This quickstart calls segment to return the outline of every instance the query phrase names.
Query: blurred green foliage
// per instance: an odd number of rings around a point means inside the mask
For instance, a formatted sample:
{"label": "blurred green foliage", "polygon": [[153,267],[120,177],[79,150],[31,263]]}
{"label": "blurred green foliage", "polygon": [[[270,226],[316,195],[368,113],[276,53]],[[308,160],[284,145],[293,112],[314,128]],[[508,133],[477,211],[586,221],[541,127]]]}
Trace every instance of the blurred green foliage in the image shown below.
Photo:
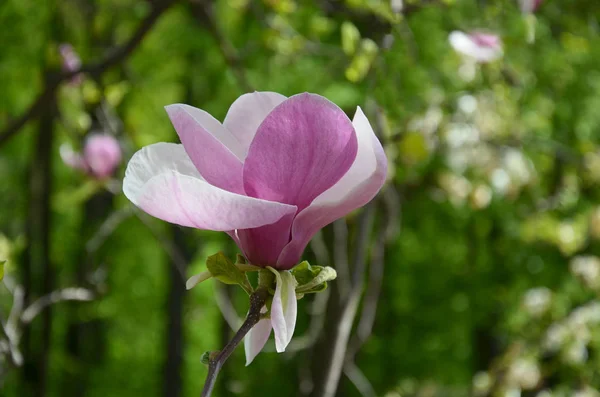
{"label": "blurred green foliage", "polygon": [[[248,89],[277,91],[287,95],[305,91],[323,94],[352,115],[357,104],[364,109],[383,140],[391,163],[389,189],[398,190],[399,234],[386,250],[384,284],[372,335],[357,357],[357,363],[379,395],[398,396],[501,395],[573,396],[576,391],[591,397],[600,386],[600,325],[598,300],[600,273],[600,69],[599,2],[581,0],[544,2],[535,15],[522,15],[515,1],[406,1],[402,14],[395,14],[387,1],[218,0],[208,9],[202,2],[179,2],[167,11],[126,61],[97,76],[87,76],[82,85],[62,84],[55,101],[60,115],[53,121],[56,132],[51,149],[52,171],[50,253],[56,287],[78,285],[78,264],[92,257],[102,296],[92,303],[64,303],[53,309],[48,396],[66,396],[73,378],[85,379],[85,396],[161,395],[165,361],[169,256],[160,240],[171,239],[173,229],[159,221],[132,214],[129,203],[118,191],[98,220],[90,220],[89,201],[115,187],[90,181],[60,162],[59,144],[80,145],[82,137],[97,124],[98,103],[105,101],[127,155],[149,143],[177,140],[163,107],[174,102],[190,103],[222,119],[233,100]],[[0,77],[0,130],[27,109],[42,89],[46,72],[60,68],[59,44],[70,42],[87,65],[129,38],[153,5],[143,0],[5,0],[0,3]],[[30,210],[30,178],[39,124],[33,121],[0,149],[0,260],[7,259],[6,275],[19,280],[22,261],[29,249],[25,238]],[[228,363],[219,395],[299,395],[309,357],[307,351],[282,355],[263,353],[246,369],[239,350]],[[219,288],[211,279],[185,295],[183,395],[198,395],[207,371],[200,361],[203,352],[221,346],[224,323],[214,297]],[[500,34],[504,44],[504,59],[477,66],[472,79],[462,76],[463,59],[447,44],[450,31],[481,29]],[[206,258],[220,250],[236,252],[225,235],[195,231],[191,232],[192,260],[186,275],[202,272]],[[69,326],[75,319],[102,333],[102,346],[85,346],[82,360],[69,355]],[[30,392],[18,369],[3,378],[2,396],[23,396]],[[90,241],[97,238],[105,219],[121,210],[124,217],[90,253]],[[309,296],[299,303],[298,337],[308,328]],[[338,396],[359,395],[354,386],[342,376]],[[247,310],[243,292],[232,296],[240,314]],[[0,294],[2,314],[9,309],[11,297],[4,289]],[[40,284],[40,270],[33,268],[33,276]]]}

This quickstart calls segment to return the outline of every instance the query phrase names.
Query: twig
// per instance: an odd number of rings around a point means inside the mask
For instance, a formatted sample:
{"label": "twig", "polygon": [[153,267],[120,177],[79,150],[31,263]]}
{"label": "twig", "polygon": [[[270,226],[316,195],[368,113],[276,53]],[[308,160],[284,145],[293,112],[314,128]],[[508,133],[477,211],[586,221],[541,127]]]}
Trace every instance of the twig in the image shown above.
{"label": "twig", "polygon": [[215,295],[217,305],[223,317],[232,331],[234,331],[239,328],[242,321],[227,294],[225,289],[226,287],[220,283],[215,283],[216,294]]}
{"label": "twig", "polygon": [[352,382],[363,397],[376,397],[376,393],[369,381],[357,365],[352,361],[347,361],[344,366],[344,373],[348,378]]}
{"label": "twig", "polygon": [[259,287],[250,297],[250,307],[245,321],[228,344],[213,358],[209,359],[209,368],[205,384],[200,397],[209,397],[214,387],[218,374],[225,362],[230,356],[245,336],[259,321],[261,317],[261,308],[265,305],[268,295],[268,290],[264,287]]}
{"label": "twig", "polygon": [[196,17],[197,21],[205,28],[209,31],[217,43],[222,56],[225,62],[233,72],[239,86],[245,92],[253,92],[255,90],[249,80],[242,64],[237,50],[223,33],[219,27],[214,14],[212,2],[201,2],[192,0],[190,3],[192,11]]}
{"label": "twig", "polygon": [[340,313],[336,320],[335,335],[332,335],[331,344],[332,342],[331,355],[321,376],[313,395],[321,397],[334,397],[338,386],[339,380],[346,362],[346,353],[348,343],[362,293],[366,263],[365,255],[370,241],[370,235],[375,213],[374,203],[370,202],[363,210],[356,225],[358,232],[355,243],[355,251],[353,260],[352,277],[352,285],[348,296],[343,298]]}
{"label": "twig", "polygon": [[115,230],[123,221],[133,214],[132,207],[126,207],[115,211],[107,217],[107,218],[100,226],[94,235],[86,242],[85,248],[88,253],[94,253],[101,247],[104,242]]}
{"label": "twig", "polygon": [[83,65],[79,69],[55,74],[53,77],[48,79],[44,89],[25,112],[10,123],[0,134],[0,147],[4,144],[14,135],[30,120],[38,116],[43,109],[46,102],[51,98],[62,82],[66,81],[79,74],[84,73],[88,73],[95,76],[102,74],[104,71],[126,59],[137,47],[159,18],[174,2],[174,0],[164,0],[156,2],[154,7],[150,13],[141,23],[136,31],[126,43],[110,52],[103,58],[98,61]]}
{"label": "twig", "polygon": [[66,288],[61,290],[55,291],[47,295],[41,297],[24,310],[20,318],[21,323],[27,325],[46,308],[53,304],[65,301],[90,301],[94,299],[94,293],[88,289],[82,288]]}
{"label": "twig", "polygon": [[330,257],[328,249],[323,238],[322,231],[319,231],[312,239],[310,243],[310,248],[315,256],[318,263],[317,264],[321,266],[325,266],[330,264]]}
{"label": "twig", "polygon": [[343,297],[347,296],[351,288],[350,273],[348,255],[348,245],[347,241],[348,237],[348,230],[346,220],[347,219],[343,218],[333,222],[334,244],[333,250],[334,250],[335,265],[337,273],[337,282],[339,287],[340,295]]}
{"label": "twig", "polygon": [[161,245],[176,267],[184,284],[186,281],[186,272],[185,270],[187,262],[184,256],[173,242],[164,237],[150,221],[149,217],[137,210],[134,210],[134,213],[150,231]]}

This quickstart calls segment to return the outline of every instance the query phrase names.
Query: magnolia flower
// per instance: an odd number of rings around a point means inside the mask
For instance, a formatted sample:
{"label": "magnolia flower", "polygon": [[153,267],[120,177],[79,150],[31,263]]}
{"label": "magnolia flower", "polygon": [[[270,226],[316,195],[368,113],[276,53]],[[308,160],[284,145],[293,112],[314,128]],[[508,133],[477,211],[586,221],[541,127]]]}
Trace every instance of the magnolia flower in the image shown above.
{"label": "magnolia flower", "polygon": [[459,31],[452,31],[449,36],[449,41],[454,50],[477,62],[484,63],[494,61],[502,57],[503,53],[501,41],[497,35],[478,32],[474,32],[469,34]]}
{"label": "magnolia flower", "polygon": [[542,0],[519,0],[519,5],[521,12],[525,14],[529,14],[535,12],[542,2]]}
{"label": "magnolia flower", "polygon": [[83,154],[74,152],[70,146],[64,144],[60,148],[60,154],[63,162],[72,168],[81,170],[98,179],[103,179],[111,176],[121,162],[121,149],[116,138],[110,135],[104,134],[92,134],[86,139],[83,150]]}
{"label": "magnolia flower", "polygon": [[298,263],[307,244],[319,229],[369,202],[381,188],[387,173],[387,158],[363,111],[358,107],[352,122],[335,104],[320,96],[306,93],[288,97],[272,92],[256,92],[241,96],[232,104],[222,124],[205,111],[183,104],[167,105],[166,110],[183,144],[159,143],[144,147],[134,155],[128,165],[123,184],[123,192],[135,205],[152,216],[179,225],[228,233],[251,264],[261,267],[269,266],[276,274],[276,288],[269,319],[260,321],[246,337],[246,350],[248,363],[261,351],[273,328],[277,351],[284,351],[293,334],[296,317],[295,281],[289,270]]}
{"label": "magnolia flower", "polygon": [[[81,61],[78,55],[71,44],[61,44],[59,47],[59,52],[61,56],[62,60],[62,66],[64,71],[68,72],[72,72],[78,70],[81,66]],[[71,83],[75,84],[79,84],[82,80],[82,76],[79,74],[72,78]]]}

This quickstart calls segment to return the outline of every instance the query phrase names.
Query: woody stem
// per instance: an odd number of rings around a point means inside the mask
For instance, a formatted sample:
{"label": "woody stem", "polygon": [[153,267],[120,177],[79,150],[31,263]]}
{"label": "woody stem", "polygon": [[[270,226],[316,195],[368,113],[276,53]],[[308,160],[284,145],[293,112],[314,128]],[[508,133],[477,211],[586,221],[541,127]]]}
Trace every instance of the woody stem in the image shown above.
{"label": "woody stem", "polygon": [[261,318],[261,309],[265,304],[268,296],[268,292],[267,288],[260,286],[255,292],[250,295],[250,307],[246,319],[234,336],[218,354],[209,360],[209,368],[204,387],[202,391],[201,397],[209,397],[211,394],[215,385],[217,377],[223,365],[253,326],[257,324]]}

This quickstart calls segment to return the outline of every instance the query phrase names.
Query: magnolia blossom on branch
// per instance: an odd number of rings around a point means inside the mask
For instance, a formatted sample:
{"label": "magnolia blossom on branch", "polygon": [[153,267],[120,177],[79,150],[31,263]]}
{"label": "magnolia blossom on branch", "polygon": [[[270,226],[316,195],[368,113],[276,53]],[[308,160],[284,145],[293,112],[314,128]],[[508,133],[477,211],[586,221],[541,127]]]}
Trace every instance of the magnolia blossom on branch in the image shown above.
{"label": "magnolia blossom on branch", "polygon": [[478,32],[467,33],[459,31],[452,31],[449,36],[449,41],[454,50],[467,57],[480,63],[485,63],[494,61],[501,58],[503,55],[502,43],[500,37],[494,34]]}
{"label": "magnolia blossom on branch", "polygon": [[121,162],[122,154],[118,140],[112,135],[95,133],[90,136],[86,139],[82,153],[74,152],[70,146],[65,144],[60,147],[60,154],[64,163],[73,168],[81,170],[98,179],[104,179],[112,176]]}
{"label": "magnolia blossom on branch", "polygon": [[369,202],[383,186],[387,171],[387,160],[382,147],[362,110],[358,108],[352,122],[338,106],[318,95],[306,93],[288,97],[272,92],[254,92],[240,97],[233,103],[222,124],[203,110],[181,104],[167,106],[166,110],[183,144],[159,143],[144,147],[134,155],[128,165],[123,185],[124,194],[142,210],[160,219],[183,226],[226,232],[236,243],[250,264],[271,270],[275,275],[276,287],[269,312],[248,334],[245,339],[247,364],[261,351],[273,329],[278,353],[284,351],[294,332],[297,308],[295,280],[289,270],[298,263],[307,244],[321,228]]}

